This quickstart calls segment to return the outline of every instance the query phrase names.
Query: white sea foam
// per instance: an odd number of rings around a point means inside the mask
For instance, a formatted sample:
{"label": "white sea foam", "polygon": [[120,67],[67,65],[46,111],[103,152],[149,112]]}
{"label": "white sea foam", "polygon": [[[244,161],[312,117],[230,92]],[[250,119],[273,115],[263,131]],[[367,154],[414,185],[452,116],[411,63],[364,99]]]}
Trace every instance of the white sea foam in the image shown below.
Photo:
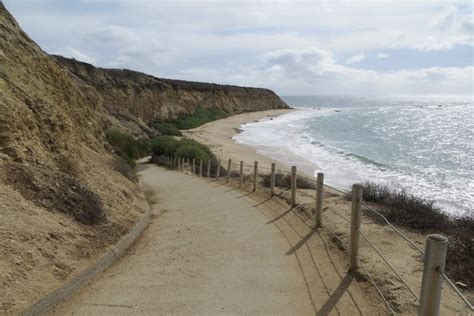
{"label": "white sea foam", "polygon": [[348,189],[353,183],[369,180],[374,182],[388,185],[436,201],[437,205],[447,212],[455,214],[473,210],[474,202],[473,140],[474,122],[474,107],[465,105],[442,108],[436,106],[432,108],[392,107],[303,109],[280,116],[271,120],[267,119],[256,123],[249,123],[242,126],[242,132],[234,137],[235,141],[255,147],[258,152],[286,164],[296,164],[301,169],[312,174],[321,171],[325,173],[326,182],[337,187]]}

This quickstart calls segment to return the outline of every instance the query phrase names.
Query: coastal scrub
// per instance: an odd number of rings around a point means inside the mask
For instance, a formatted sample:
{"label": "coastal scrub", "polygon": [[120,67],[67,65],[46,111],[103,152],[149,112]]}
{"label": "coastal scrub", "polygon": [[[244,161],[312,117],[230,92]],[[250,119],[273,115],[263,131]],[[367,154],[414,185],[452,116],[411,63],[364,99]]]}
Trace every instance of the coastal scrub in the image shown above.
{"label": "coastal scrub", "polygon": [[[386,186],[375,184],[371,182],[365,182],[363,185],[363,201],[375,203],[378,210],[383,215],[392,223],[399,226],[423,233],[437,233],[446,235],[449,239],[446,269],[447,274],[455,280],[466,284],[468,288],[474,288],[474,276],[471,271],[474,271],[474,248],[473,237],[474,227],[474,216],[469,211],[460,216],[451,216],[443,212],[431,201],[409,194],[402,190],[393,190]],[[379,224],[386,224],[378,215],[371,212],[365,213]],[[350,194],[346,197],[350,199]]]}
{"label": "coastal scrub", "polygon": [[131,166],[135,166],[135,160],[145,156],[150,153],[150,147],[148,141],[144,139],[136,139],[132,136],[128,134],[122,132],[116,129],[107,129],[105,132],[105,136],[107,141],[112,147],[115,153],[119,156],[125,160],[125,162]]}

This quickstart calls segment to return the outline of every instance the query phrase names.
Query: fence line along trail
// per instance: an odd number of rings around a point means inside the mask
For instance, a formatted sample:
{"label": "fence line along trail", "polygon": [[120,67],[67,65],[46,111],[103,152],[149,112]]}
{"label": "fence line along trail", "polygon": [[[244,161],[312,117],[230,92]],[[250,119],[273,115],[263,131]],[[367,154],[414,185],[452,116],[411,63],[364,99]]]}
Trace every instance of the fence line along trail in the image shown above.
{"label": "fence line along trail", "polygon": [[[333,315],[351,311],[368,313],[385,309],[378,299],[369,301],[367,296],[355,280],[350,281],[339,273],[343,270],[326,263],[332,260],[324,247],[314,247],[322,242],[320,234],[308,235],[306,231],[298,233],[283,220],[268,221],[286,210],[272,207],[272,214],[264,203],[257,203],[247,194],[225,184],[225,179],[214,181],[148,164],[140,173],[141,179],[156,202],[152,207],[153,220],[143,235],[122,259],[73,297],[56,308],[51,314],[60,315],[180,314],[214,314],[218,313],[247,314],[313,315],[322,309]],[[292,222],[290,211],[283,219]],[[297,243],[308,243],[307,247],[298,247]]]}

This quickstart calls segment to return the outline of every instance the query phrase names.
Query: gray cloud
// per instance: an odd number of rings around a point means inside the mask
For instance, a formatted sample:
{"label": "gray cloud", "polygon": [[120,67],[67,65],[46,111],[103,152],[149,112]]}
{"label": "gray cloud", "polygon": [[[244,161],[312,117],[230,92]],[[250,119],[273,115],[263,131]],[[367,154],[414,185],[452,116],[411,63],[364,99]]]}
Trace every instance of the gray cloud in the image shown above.
{"label": "gray cloud", "polygon": [[[390,56],[392,50],[447,51],[463,45],[472,46],[472,22],[468,11],[437,2],[406,2],[326,1],[304,2],[287,1],[269,2],[243,1],[193,1],[179,2],[136,0],[95,1],[82,0],[69,3],[58,0],[5,0],[6,4],[29,34],[48,52],[59,53],[106,67],[130,68],[160,76],[194,80],[264,86],[275,89],[281,94],[342,93],[372,93],[374,89],[382,93],[470,92],[472,79],[465,76],[470,67],[444,68],[396,69],[391,72],[355,68],[364,57],[364,66],[377,59],[374,52],[381,51]],[[346,63],[338,61],[338,56],[354,56]],[[384,62],[393,63],[394,57]],[[434,73],[445,73],[450,75],[434,75]]]}

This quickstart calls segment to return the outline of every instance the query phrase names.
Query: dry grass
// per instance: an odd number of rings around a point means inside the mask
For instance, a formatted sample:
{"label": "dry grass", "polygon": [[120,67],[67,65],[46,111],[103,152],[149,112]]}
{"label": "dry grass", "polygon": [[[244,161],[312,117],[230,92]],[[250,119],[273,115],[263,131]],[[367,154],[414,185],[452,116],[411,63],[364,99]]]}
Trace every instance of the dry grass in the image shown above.
{"label": "dry grass", "polygon": [[[287,189],[291,188],[291,175],[285,173],[277,172],[275,175],[275,186],[278,187],[287,188]],[[297,189],[316,189],[316,183],[310,180],[300,176],[297,176]],[[270,174],[265,174],[260,175],[262,179],[261,182],[264,187],[270,187],[271,183],[270,182]]]}
{"label": "dry grass", "polygon": [[[456,217],[449,216],[434,205],[434,202],[409,194],[402,190],[393,190],[385,186],[367,182],[363,183],[363,197],[364,201],[375,203],[379,211],[393,224],[423,233],[437,233],[445,235],[449,238],[446,272],[453,279],[465,283],[470,290],[474,288],[474,249],[474,216],[469,212],[462,216]],[[371,216],[375,221],[381,224],[385,223],[380,217],[368,211],[367,215]]]}
{"label": "dry grass", "polygon": [[55,210],[72,216],[76,221],[86,225],[92,225],[101,223],[106,221],[104,207],[99,197],[91,190],[77,179],[61,172],[49,173],[45,170],[39,168],[33,171],[20,164],[13,163],[8,166],[7,181],[24,196],[26,200],[31,200],[36,204],[44,207],[49,210]]}

